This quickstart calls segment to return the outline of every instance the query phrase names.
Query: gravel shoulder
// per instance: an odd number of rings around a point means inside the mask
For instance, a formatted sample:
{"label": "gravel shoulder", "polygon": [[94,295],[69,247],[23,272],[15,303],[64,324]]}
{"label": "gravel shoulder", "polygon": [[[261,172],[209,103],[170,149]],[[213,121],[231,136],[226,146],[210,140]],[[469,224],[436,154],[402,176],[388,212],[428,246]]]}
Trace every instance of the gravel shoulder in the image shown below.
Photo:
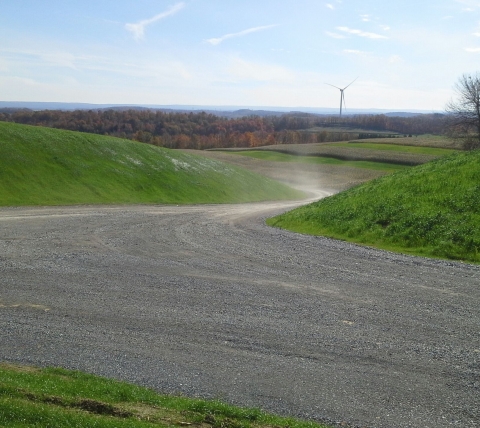
{"label": "gravel shoulder", "polygon": [[135,382],[164,392],[222,399],[238,405],[255,406],[279,413],[361,427],[474,427],[480,425],[480,310],[480,266],[408,257],[322,238],[295,234],[265,226],[264,219],[299,204],[274,202],[242,205],[0,208],[0,360],[44,366],[62,366]]}

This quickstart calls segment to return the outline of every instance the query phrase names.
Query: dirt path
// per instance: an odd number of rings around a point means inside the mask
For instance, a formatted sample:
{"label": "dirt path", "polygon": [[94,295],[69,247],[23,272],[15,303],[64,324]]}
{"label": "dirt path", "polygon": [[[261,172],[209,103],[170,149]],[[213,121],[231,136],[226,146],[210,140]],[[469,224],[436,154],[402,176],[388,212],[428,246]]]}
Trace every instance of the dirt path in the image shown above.
{"label": "dirt path", "polygon": [[218,398],[241,405],[254,406],[285,414],[371,427],[480,427],[480,339],[480,267],[402,256],[320,238],[298,235],[264,226],[264,218],[287,208],[284,203],[208,206],[72,207],[71,208],[0,209],[0,360],[40,365],[59,365],[135,382],[167,392]]}
{"label": "dirt path", "polygon": [[220,151],[212,151],[182,150],[185,152],[212,158],[251,170],[255,172],[282,182],[293,187],[301,189],[314,189],[322,191],[337,192],[380,176],[386,173],[382,171],[365,169],[346,166],[332,165],[321,165],[291,162],[278,162],[262,160]]}

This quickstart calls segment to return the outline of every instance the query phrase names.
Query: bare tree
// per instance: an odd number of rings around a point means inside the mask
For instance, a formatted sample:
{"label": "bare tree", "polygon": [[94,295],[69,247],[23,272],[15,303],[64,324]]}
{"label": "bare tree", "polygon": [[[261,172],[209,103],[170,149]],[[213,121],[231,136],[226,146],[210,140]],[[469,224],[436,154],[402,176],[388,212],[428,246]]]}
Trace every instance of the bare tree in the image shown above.
{"label": "bare tree", "polygon": [[459,79],[455,86],[456,98],[450,101],[445,108],[448,114],[447,127],[447,135],[457,140],[462,141],[465,149],[475,149],[480,148],[480,75],[478,72],[473,75],[465,74]]}

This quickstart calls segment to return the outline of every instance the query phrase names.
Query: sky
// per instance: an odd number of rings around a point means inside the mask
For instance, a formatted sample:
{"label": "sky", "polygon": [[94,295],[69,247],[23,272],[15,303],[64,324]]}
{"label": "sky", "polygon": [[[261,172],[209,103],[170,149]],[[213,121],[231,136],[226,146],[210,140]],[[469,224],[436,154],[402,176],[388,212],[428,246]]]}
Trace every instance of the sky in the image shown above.
{"label": "sky", "polygon": [[339,108],[340,90],[325,83],[342,88],[357,80],[345,90],[346,109],[370,109],[443,111],[447,102],[454,96],[453,86],[462,74],[476,72],[480,67],[480,0],[408,0],[388,2],[383,0],[60,0],[0,0],[0,101],[32,101],[110,104],[176,105]]}

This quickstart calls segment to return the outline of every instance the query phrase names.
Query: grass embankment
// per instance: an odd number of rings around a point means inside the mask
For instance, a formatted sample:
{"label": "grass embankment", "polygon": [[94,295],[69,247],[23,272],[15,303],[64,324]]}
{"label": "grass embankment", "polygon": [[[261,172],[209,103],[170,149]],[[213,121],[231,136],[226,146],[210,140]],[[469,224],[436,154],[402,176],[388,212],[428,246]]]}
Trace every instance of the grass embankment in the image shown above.
{"label": "grass embankment", "polygon": [[214,160],[117,138],[1,122],[0,127],[0,206],[90,204],[147,203],[227,203],[282,199],[293,199],[301,197],[300,193],[284,185],[256,174]]}
{"label": "grass embankment", "polygon": [[432,257],[463,260],[480,263],[480,150],[475,152],[459,153],[413,168],[374,180],[328,198],[268,220],[268,224],[298,232],[325,236],[396,251]]}
{"label": "grass embankment", "polygon": [[125,427],[136,428],[157,426],[168,427],[193,426],[205,428],[264,428],[279,427],[302,428],[321,428],[321,425],[267,414],[257,409],[245,409],[232,406],[216,401],[209,401],[162,395],[148,389],[79,372],[55,368],[42,369],[0,364],[0,426],[5,427],[79,427],[118,428]]}

